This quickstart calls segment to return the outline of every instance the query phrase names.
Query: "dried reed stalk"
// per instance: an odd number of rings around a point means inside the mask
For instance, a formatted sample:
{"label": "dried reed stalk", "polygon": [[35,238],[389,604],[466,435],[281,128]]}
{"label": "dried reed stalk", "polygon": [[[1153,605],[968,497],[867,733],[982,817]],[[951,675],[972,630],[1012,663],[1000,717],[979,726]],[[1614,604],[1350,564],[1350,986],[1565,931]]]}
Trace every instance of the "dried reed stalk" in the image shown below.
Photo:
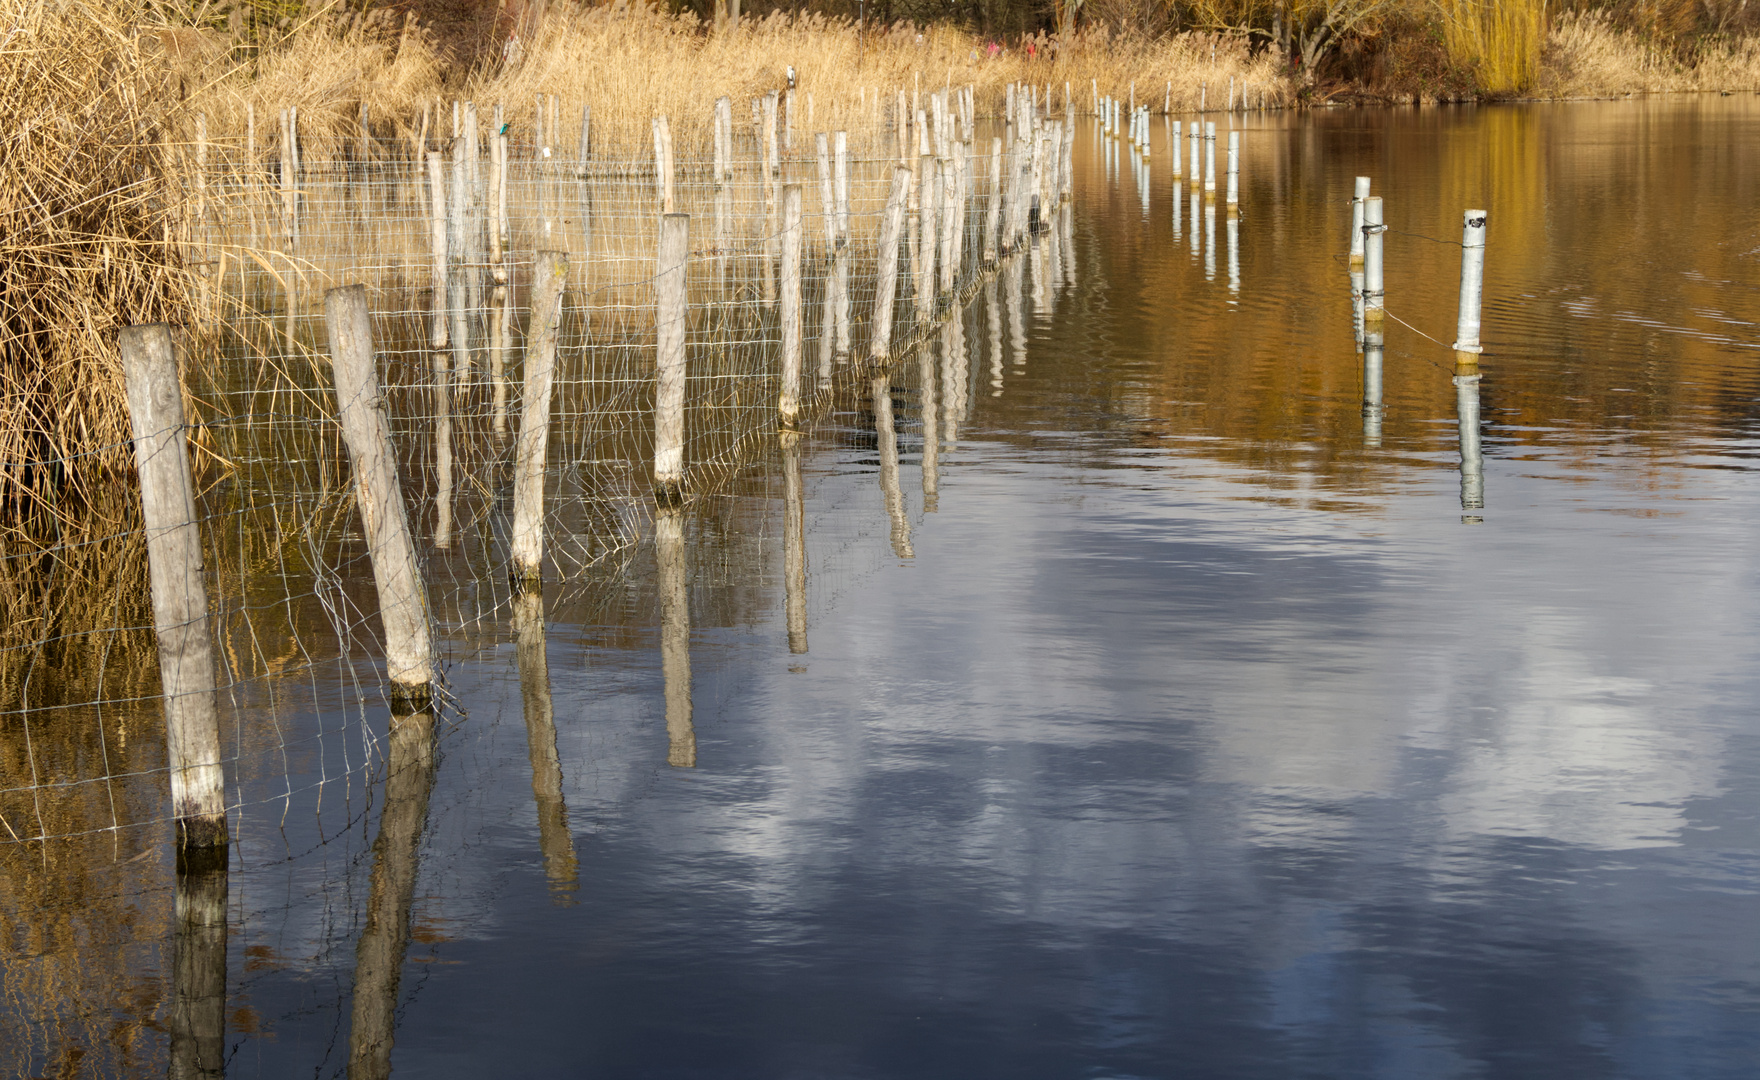
{"label": "dried reed stalk", "polygon": [[116,343],[116,330],[131,323],[184,322],[192,292],[178,247],[184,196],[176,180],[174,131],[178,85],[155,71],[151,50],[160,43],[130,33],[138,12],[128,3],[97,7],[71,0],[0,0],[0,186],[0,530],[40,526],[46,517],[67,525],[93,504],[93,486],[103,473],[129,470],[129,428]]}

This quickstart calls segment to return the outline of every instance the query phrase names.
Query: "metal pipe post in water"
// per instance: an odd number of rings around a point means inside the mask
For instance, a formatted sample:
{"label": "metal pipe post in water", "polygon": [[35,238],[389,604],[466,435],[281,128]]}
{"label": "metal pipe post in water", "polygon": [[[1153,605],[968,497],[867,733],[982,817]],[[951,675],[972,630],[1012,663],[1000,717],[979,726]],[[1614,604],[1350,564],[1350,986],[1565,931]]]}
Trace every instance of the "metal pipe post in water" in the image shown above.
{"label": "metal pipe post in water", "polygon": [[1363,226],[1364,205],[1370,194],[1371,177],[1360,176],[1355,178],[1354,196],[1351,205],[1351,229],[1349,255],[1351,264],[1359,264],[1363,262],[1365,249]]}
{"label": "metal pipe post in water", "polygon": [[1207,201],[1213,201],[1216,193],[1215,148],[1216,138],[1215,122],[1206,122],[1204,133],[1204,192]]}
{"label": "metal pipe post in water", "polygon": [[1464,212],[1460,289],[1456,339],[1452,348],[1458,353],[1476,355],[1482,352],[1480,341],[1483,280],[1487,215],[1486,210],[1470,210]]}
{"label": "metal pipe post in water", "polygon": [[1384,218],[1383,199],[1377,195],[1366,199],[1363,206],[1364,222],[1362,230],[1364,238],[1364,314],[1366,323],[1377,322],[1383,318],[1385,289],[1383,252]]}

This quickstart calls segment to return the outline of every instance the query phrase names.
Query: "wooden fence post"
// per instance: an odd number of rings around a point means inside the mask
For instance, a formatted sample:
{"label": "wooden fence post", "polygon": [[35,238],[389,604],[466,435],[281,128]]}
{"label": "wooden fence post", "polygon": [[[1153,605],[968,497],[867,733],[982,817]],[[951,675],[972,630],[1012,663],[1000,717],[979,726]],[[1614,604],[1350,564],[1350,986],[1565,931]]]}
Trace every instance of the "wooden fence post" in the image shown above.
{"label": "wooden fence post", "polygon": [[880,233],[873,319],[871,334],[870,359],[876,364],[883,364],[891,350],[891,328],[897,288],[899,247],[910,183],[910,171],[902,167],[895,167],[892,187],[884,212]]}
{"label": "wooden fence post", "polygon": [[207,596],[203,574],[204,563],[187,448],[181,385],[168,324],[124,327],[119,340],[138,473],[167,732],[167,755],[179,862],[189,854],[195,864],[225,866],[228,837]]}
{"label": "wooden fence post", "polygon": [[356,498],[377,589],[394,711],[407,712],[427,708],[437,671],[425,588],[416,559],[374,359],[372,333],[364,285],[335,288],[326,293],[326,318],[340,425],[350,453]]}
{"label": "wooden fence post", "polygon": [[521,423],[515,446],[514,502],[511,547],[512,574],[515,580],[530,588],[538,586],[542,578],[544,493],[549,428],[561,310],[568,269],[567,254],[556,250],[537,253],[528,339],[530,343],[525,357]]}
{"label": "wooden fence post", "polygon": [[656,501],[663,506],[674,506],[682,501],[684,486],[684,420],[686,357],[687,299],[686,263],[689,255],[689,214],[672,214],[661,217],[655,280],[656,305],[657,383],[656,388],[654,480]]}
{"label": "wooden fence post", "polygon": [[798,425],[801,370],[802,321],[802,299],[801,266],[803,245],[802,190],[799,184],[785,185],[783,196],[782,252],[780,310],[782,354],[782,382],[778,408],[780,426],[792,430]]}

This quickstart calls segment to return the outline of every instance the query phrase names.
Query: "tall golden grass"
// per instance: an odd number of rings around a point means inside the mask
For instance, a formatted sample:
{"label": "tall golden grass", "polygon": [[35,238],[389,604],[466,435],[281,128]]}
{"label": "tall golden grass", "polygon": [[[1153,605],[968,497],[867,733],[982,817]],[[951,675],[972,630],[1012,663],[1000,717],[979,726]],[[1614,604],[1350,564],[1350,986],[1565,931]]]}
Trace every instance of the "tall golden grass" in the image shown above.
{"label": "tall golden grass", "polygon": [[142,11],[127,2],[97,6],[73,0],[0,0],[0,243],[0,520],[7,529],[46,513],[63,516],[91,503],[91,487],[103,473],[128,468],[128,424],[116,347],[116,329],[131,323],[182,320],[189,286],[176,250],[184,197],[176,182],[173,145],[179,90],[156,73],[149,43],[131,32]]}
{"label": "tall golden grass", "polygon": [[556,95],[570,108],[591,104],[597,148],[638,153],[651,144],[650,119],[668,115],[675,130],[706,132],[715,98],[729,95],[742,110],[747,99],[784,87],[787,67],[797,71],[797,127],[806,130],[807,95],[812,95],[815,130],[848,129],[858,138],[890,115],[874,108],[875,94],[890,106],[898,90],[927,92],[949,86],[975,86],[981,111],[998,112],[1008,83],[1046,85],[1060,107],[1066,82],[1078,107],[1085,108],[1092,92],[1127,98],[1134,82],[1138,101],[1160,107],[1171,85],[1175,110],[1195,109],[1203,96],[1213,108],[1225,103],[1231,77],[1239,91],[1272,105],[1289,103],[1293,91],[1274,51],[1250,55],[1245,37],[1196,33],[1159,37],[1093,31],[1036,50],[1032,57],[1017,47],[992,57],[986,40],[953,27],[899,25],[863,31],[847,19],[781,12],[718,30],[692,16],[619,0],[600,7],[554,6],[524,35],[516,53],[444,83],[442,61],[418,36],[390,40],[351,20],[318,20],[238,70],[191,95],[190,109],[207,113],[213,130],[242,131],[246,104],[255,106],[261,137],[281,108],[299,106],[304,159],[321,160],[354,132],[362,101],[376,121],[412,135],[420,130],[423,111],[441,95],[475,100],[486,117],[489,105],[502,101],[516,130],[529,130],[535,95]]}
{"label": "tall golden grass", "polygon": [[1545,97],[1600,97],[1639,93],[1760,90],[1760,40],[1753,38],[1711,38],[1685,53],[1669,46],[1666,41],[1618,26],[1604,12],[1569,13],[1558,18],[1547,43],[1547,61],[1538,91]]}

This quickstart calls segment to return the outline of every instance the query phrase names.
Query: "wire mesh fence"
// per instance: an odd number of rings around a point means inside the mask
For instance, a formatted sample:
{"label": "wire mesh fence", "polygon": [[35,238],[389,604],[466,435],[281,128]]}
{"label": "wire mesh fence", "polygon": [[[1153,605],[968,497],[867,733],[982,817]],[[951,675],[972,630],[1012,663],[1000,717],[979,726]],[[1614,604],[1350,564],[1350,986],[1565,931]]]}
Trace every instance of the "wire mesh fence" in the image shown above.
{"label": "wire mesh fence", "polygon": [[[778,428],[784,291],[798,287],[806,422],[854,389],[869,393],[876,336],[894,361],[966,332],[957,311],[989,275],[998,251],[1034,229],[1033,211],[1067,192],[1064,125],[1023,117],[1001,129],[992,153],[944,100],[927,128],[887,118],[847,140],[809,138],[775,125],[759,103],[751,130],[712,119],[683,133],[692,153],[680,160],[657,124],[654,153],[594,151],[587,136],[566,156],[548,138],[508,139],[506,125],[477,123],[441,149],[365,138],[320,161],[300,162],[296,117],[284,118],[279,139],[202,130],[179,181],[193,209],[178,241],[197,282],[197,319],[179,334],[221,709],[228,814],[267,822],[305,811],[342,829],[358,810],[348,801],[383,764],[387,685],[373,577],[340,431],[323,310],[324,292],[341,284],[367,286],[384,405],[442,659],[455,663],[505,636],[516,587],[509,575],[509,513],[534,265],[543,250],[568,254],[544,486],[545,577],[558,585],[550,607],[585,611],[608,602],[653,518],[657,234],[663,212],[689,214],[690,253],[686,267],[685,492],[695,501],[721,499]],[[131,477],[114,477],[112,528],[61,533],[0,550],[0,603],[10,615],[1,640],[0,845],[166,825],[168,767],[146,549]],[[883,225],[900,168],[912,170],[895,278],[881,282]],[[785,191],[803,187],[798,286],[783,263]],[[953,403],[969,398],[968,378],[922,376],[921,394]],[[1002,272],[1020,295],[1022,259],[1004,256]],[[883,332],[881,290],[898,297]],[[1044,288],[1038,255],[1029,256],[1035,289]]]}

